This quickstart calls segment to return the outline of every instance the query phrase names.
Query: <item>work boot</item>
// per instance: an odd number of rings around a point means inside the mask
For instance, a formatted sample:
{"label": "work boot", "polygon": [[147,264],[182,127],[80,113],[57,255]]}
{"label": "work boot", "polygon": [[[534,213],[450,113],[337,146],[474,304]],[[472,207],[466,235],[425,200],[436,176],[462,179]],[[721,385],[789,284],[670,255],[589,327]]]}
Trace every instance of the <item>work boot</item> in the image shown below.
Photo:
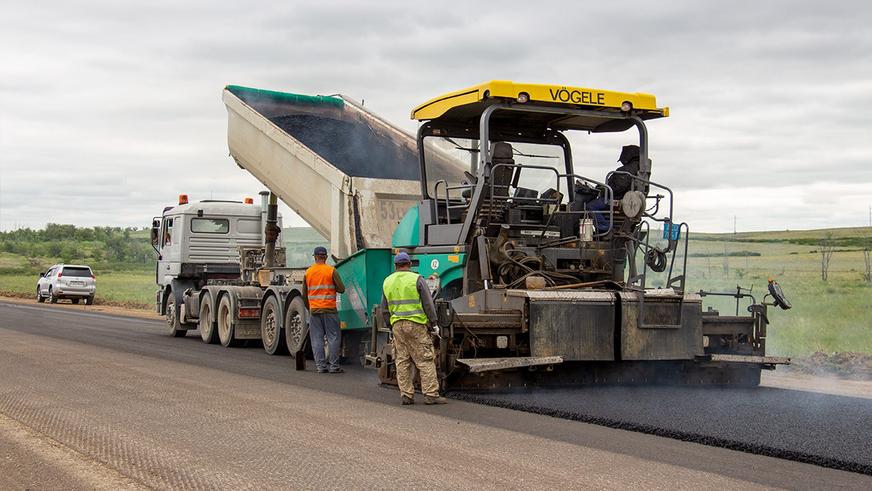
{"label": "work boot", "polygon": [[410,397],[403,395],[401,404],[404,405],[413,405],[414,403],[414,399],[411,397]]}
{"label": "work boot", "polygon": [[425,404],[428,405],[442,405],[447,403],[447,401],[444,397],[438,396],[435,397],[427,396],[425,398]]}

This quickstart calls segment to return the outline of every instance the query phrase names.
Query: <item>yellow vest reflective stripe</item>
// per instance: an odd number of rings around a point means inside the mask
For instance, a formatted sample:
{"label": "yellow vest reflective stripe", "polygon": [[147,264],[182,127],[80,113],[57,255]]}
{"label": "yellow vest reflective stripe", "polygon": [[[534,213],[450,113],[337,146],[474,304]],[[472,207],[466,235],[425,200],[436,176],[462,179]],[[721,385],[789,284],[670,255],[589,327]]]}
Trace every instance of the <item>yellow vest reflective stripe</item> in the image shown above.
{"label": "yellow vest reflective stripe", "polygon": [[390,321],[392,325],[399,320],[408,320],[425,325],[429,322],[417,289],[418,274],[410,271],[397,271],[387,277],[384,282],[383,289],[391,316]]}

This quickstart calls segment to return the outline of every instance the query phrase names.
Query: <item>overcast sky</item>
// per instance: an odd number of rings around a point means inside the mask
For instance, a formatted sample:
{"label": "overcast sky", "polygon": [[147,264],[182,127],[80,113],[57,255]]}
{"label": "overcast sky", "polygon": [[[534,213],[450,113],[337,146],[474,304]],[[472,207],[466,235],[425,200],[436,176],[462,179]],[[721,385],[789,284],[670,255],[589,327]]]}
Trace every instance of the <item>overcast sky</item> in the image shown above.
{"label": "overcast sky", "polygon": [[[872,109],[872,5],[869,1],[700,2],[493,2],[334,2],[220,2],[0,1],[0,227],[4,229],[59,223],[144,226],[181,192],[194,199],[254,196],[263,187],[228,157],[225,110],[220,98],[223,85],[235,84],[308,94],[345,93],[393,122],[414,132],[408,110],[432,96],[494,78],[654,93],[672,116],[649,124],[654,179],[675,189],[677,217],[699,231],[731,231],[735,214],[739,231],[867,225],[872,197],[872,122],[863,112]],[[597,177],[612,169],[624,137],[576,140],[576,170]],[[285,224],[304,224],[285,209]]]}

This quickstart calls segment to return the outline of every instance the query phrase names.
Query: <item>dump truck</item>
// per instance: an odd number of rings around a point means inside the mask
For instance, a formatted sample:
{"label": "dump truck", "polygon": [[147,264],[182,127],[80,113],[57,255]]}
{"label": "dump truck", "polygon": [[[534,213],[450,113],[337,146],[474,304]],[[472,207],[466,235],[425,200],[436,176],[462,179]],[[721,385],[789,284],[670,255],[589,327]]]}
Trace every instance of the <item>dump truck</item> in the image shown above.
{"label": "dump truck", "polygon": [[[436,97],[414,108],[410,116],[419,123],[417,134],[407,133],[346,96],[310,96],[227,85],[222,96],[228,112],[228,145],[234,161],[270,189],[270,201],[281,199],[329,241],[333,261],[347,288],[337,301],[345,353],[376,369],[383,384],[396,382],[391,334],[380,313],[382,282],[392,269],[392,257],[403,250],[413,257],[413,269],[428,280],[438,310],[437,365],[443,389],[473,390],[569,384],[620,383],[759,384],[760,372],[790,360],[765,354],[769,306],[791,307],[775,280],[761,300],[737,289],[735,316],[703,309],[703,298],[720,292],[687,292],[685,275],[689,226],[674,216],[674,194],[668,186],[652,179],[653,160],[649,156],[648,122],[669,117],[669,108],[658,106],[654,95],[568,86],[491,81]],[[263,253],[252,254],[246,312],[260,323],[261,339],[281,338],[300,368],[308,337],[305,309],[299,303],[299,277],[283,271]],[[634,151],[636,164],[589,176],[577,171],[572,148],[589,149],[602,133],[617,136]],[[211,297],[203,292],[222,286],[189,289],[190,311]],[[209,311],[198,319],[201,330],[218,321]],[[228,307],[231,322],[240,318],[241,303]],[[747,299],[746,314],[737,306]]]}
{"label": "dump truck", "polygon": [[[165,317],[169,335],[185,336],[189,330],[198,330],[204,342],[233,346],[249,340],[260,340],[267,354],[291,353],[301,368],[308,349],[307,314],[301,295],[304,269],[286,267],[285,252],[279,245],[281,217],[277,213],[277,199],[281,198],[329,242],[329,247],[346,280],[347,291],[338,301],[342,332],[342,355],[347,359],[360,359],[369,345],[370,309],[380,301],[380,282],[390,271],[390,237],[397,222],[418,200],[415,138],[384,120],[349,98],[299,95],[229,86],[224,97],[228,110],[228,141],[232,157],[274,192],[262,192],[260,208],[252,202],[205,200],[189,203],[186,195],[152,221],[152,243],[159,257],[156,266],[156,311]],[[462,175],[462,169],[454,167],[447,155],[438,154],[447,175]]]}

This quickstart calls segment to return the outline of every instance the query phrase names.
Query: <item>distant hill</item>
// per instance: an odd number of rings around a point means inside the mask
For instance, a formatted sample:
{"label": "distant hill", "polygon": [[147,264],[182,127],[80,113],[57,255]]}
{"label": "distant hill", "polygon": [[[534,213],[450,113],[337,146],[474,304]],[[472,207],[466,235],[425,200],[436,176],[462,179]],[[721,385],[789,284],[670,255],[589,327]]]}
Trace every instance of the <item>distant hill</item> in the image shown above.
{"label": "distant hill", "polygon": [[818,245],[822,239],[830,239],[835,246],[842,247],[863,247],[867,241],[872,240],[872,227],[850,227],[848,228],[839,228],[804,230],[764,231],[732,233],[691,233],[691,240],[729,241],[771,243],[784,243],[802,245]]}

